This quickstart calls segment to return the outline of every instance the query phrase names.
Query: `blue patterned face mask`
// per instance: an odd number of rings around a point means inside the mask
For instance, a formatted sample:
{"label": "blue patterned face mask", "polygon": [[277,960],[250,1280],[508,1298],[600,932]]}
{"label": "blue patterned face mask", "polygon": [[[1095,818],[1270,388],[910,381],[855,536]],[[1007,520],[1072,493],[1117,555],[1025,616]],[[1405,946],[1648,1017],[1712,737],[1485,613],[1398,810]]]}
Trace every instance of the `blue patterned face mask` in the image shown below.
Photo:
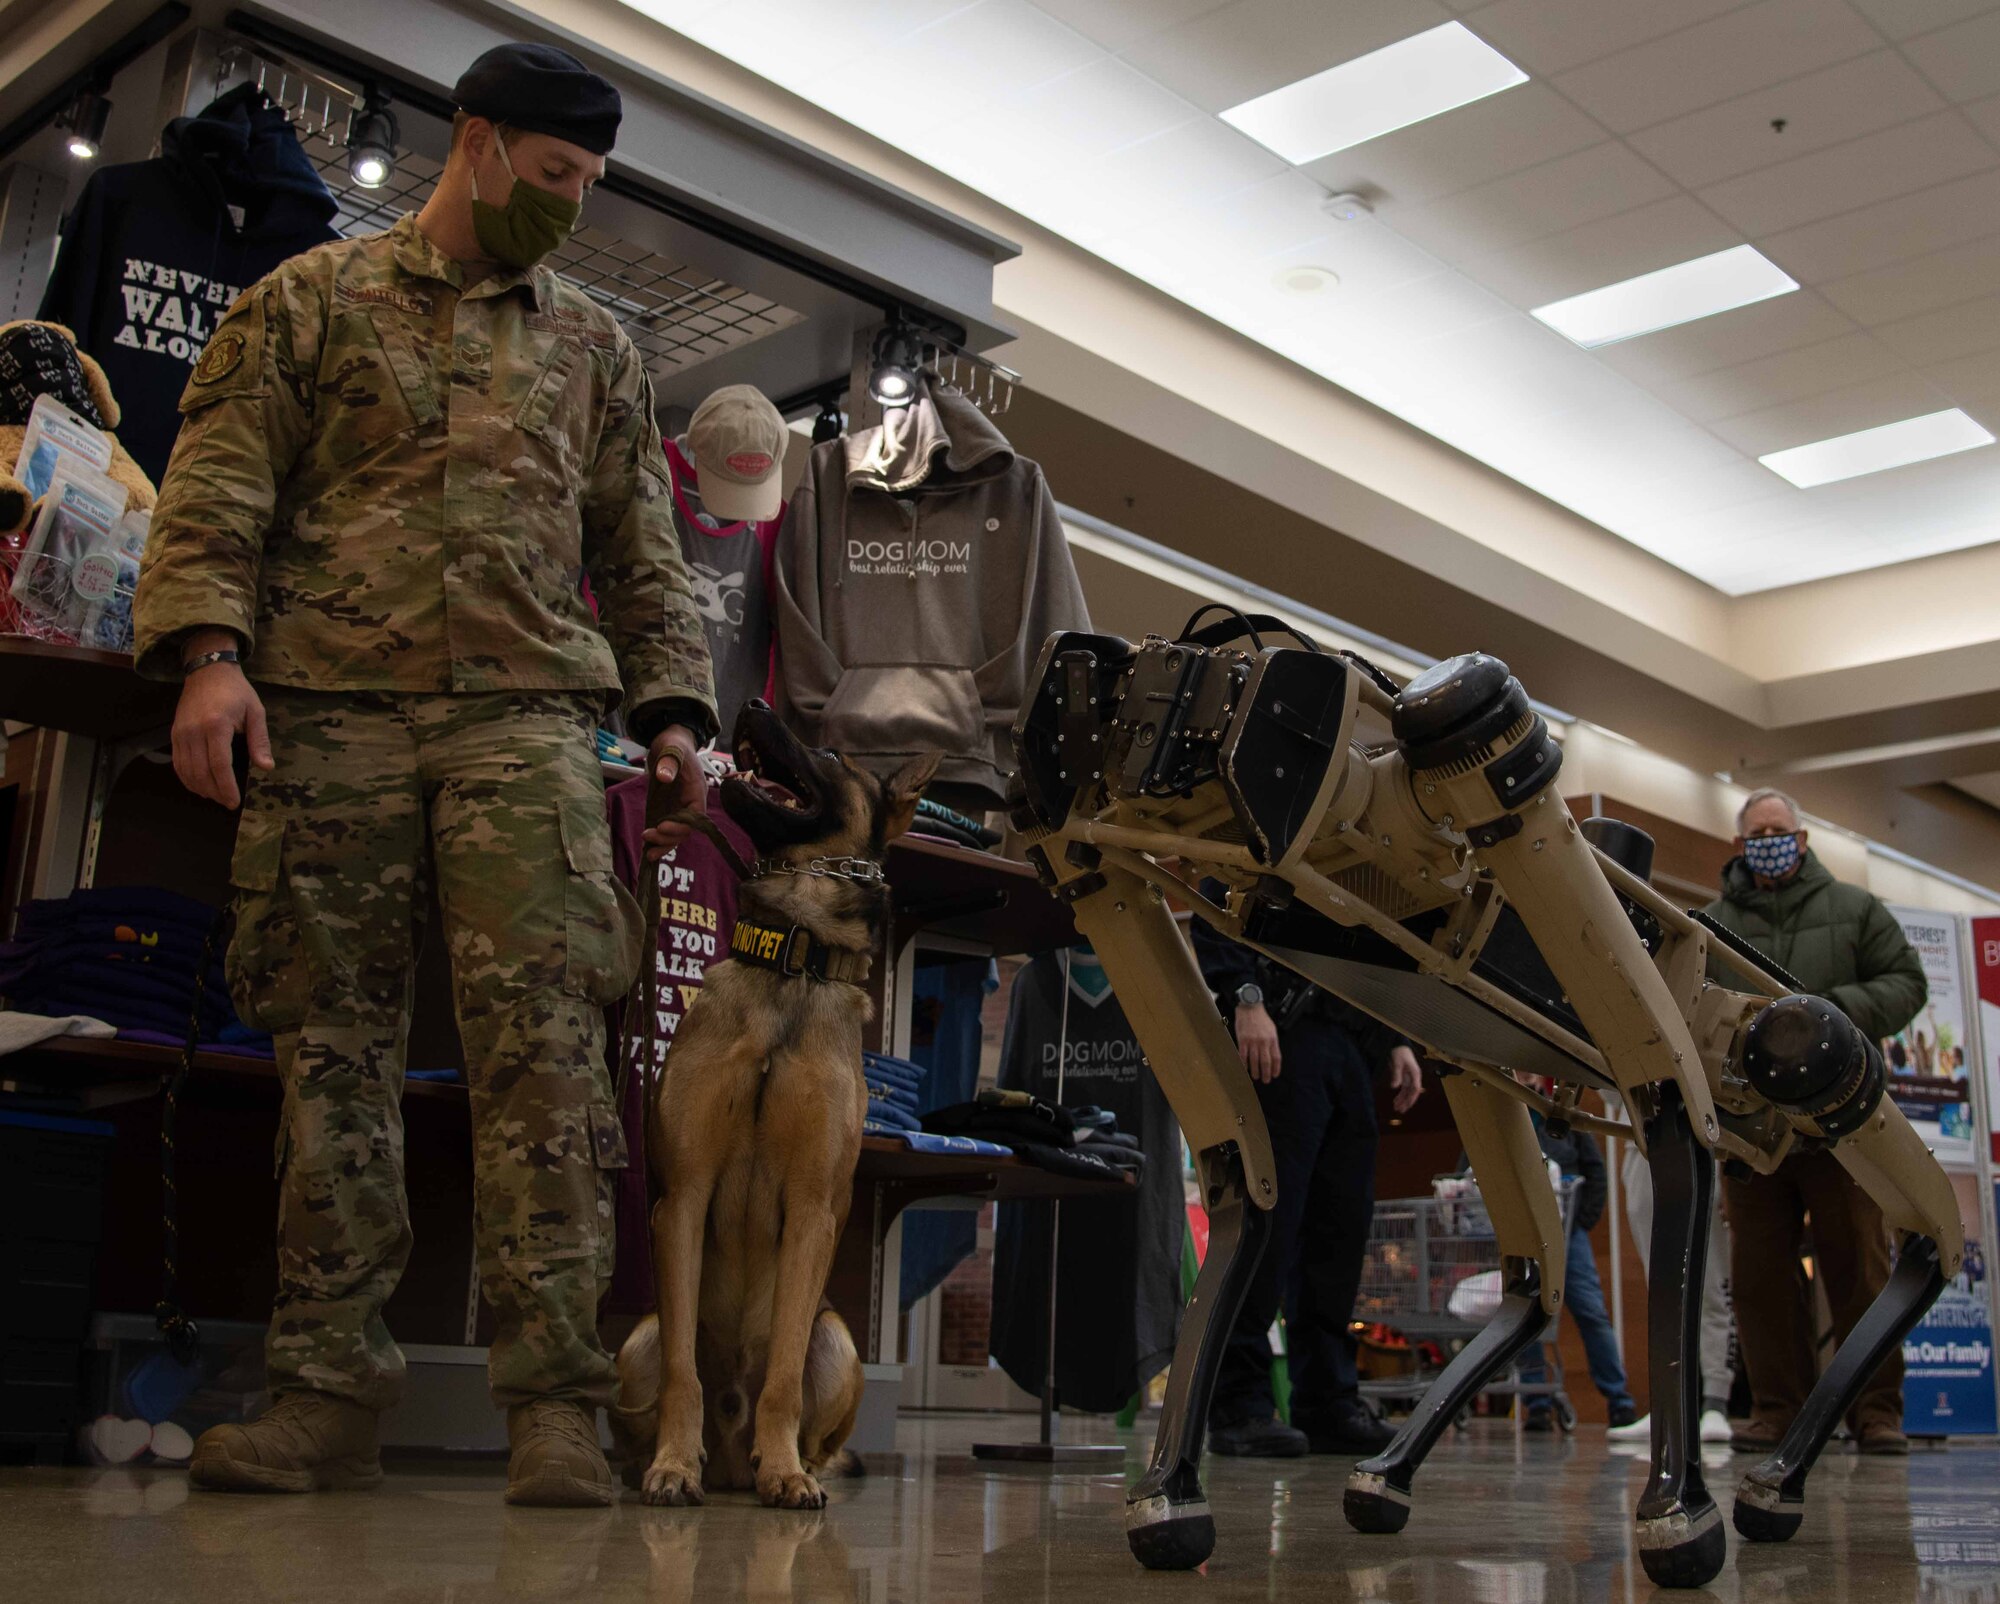
{"label": "blue patterned face mask", "polygon": [[1797,833],[1746,838],[1743,856],[1754,873],[1768,879],[1777,880],[1786,877],[1797,867],[1801,858],[1801,844]]}

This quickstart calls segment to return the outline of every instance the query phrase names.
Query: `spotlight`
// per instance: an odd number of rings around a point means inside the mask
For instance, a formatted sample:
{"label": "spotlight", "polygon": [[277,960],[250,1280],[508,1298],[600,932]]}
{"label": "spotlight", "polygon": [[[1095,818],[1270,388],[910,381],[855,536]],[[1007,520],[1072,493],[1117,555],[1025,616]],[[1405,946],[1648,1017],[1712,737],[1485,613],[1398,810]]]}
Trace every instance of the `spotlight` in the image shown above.
{"label": "spotlight", "polygon": [[348,140],[349,172],[355,184],[367,188],[381,188],[395,171],[399,128],[396,117],[377,91],[369,90],[362,109],[351,121]]}
{"label": "spotlight", "polygon": [[876,337],[869,383],[870,396],[882,407],[890,409],[907,407],[915,400],[918,388],[916,370],[919,360],[919,342],[911,332],[891,325]]}
{"label": "spotlight", "polygon": [[72,156],[80,160],[92,160],[98,156],[111,109],[111,102],[103,95],[94,91],[85,91],[79,95],[64,114],[60,125],[68,130],[67,147]]}

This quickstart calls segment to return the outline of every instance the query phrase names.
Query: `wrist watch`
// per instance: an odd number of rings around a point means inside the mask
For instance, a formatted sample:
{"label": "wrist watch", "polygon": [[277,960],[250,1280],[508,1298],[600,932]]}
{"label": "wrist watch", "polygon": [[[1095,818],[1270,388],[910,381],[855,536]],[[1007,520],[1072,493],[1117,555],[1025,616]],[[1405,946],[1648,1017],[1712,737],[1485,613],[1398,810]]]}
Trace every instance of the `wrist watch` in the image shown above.
{"label": "wrist watch", "polygon": [[1237,1007],[1253,1007],[1262,1006],[1265,1000],[1263,989],[1253,981],[1239,987],[1235,996]]}

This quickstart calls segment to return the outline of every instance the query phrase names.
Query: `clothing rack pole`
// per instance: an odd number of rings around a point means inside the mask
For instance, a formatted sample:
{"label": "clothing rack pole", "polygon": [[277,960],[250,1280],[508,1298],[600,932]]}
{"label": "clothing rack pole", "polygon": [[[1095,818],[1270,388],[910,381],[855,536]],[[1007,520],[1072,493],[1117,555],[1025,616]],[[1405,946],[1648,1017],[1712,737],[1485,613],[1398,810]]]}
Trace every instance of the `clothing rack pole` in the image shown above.
{"label": "clothing rack pole", "polygon": [[[974,1443],[974,1458],[1075,1467],[1121,1467],[1125,1461],[1123,1445],[1062,1444],[1055,1441],[1059,1411],[1056,1404],[1056,1370],[1057,1308],[1060,1229],[1060,1199],[1050,1199],[1045,1371],[1040,1402],[1040,1428],[1037,1440],[1026,1443]],[[1072,981],[1073,949],[1064,949],[1058,958],[1062,990],[1057,1061],[1056,1105],[1063,1106],[1068,1050],[1068,1023]]]}

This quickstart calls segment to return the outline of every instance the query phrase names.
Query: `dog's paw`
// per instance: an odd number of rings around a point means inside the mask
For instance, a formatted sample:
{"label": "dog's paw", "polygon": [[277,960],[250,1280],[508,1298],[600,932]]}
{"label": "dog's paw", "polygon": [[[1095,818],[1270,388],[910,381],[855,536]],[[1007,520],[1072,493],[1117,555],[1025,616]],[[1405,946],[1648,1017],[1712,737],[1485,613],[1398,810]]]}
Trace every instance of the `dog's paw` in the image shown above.
{"label": "dog's paw", "polygon": [[757,1479],[757,1491],[761,1502],[767,1507],[800,1510],[820,1510],[827,1504],[826,1494],[812,1475],[802,1470],[788,1472],[774,1471],[767,1473],[760,1470]]}
{"label": "dog's paw", "polygon": [[662,1456],[654,1460],[643,1476],[640,1490],[642,1501],[650,1505],[676,1507],[700,1506],[705,1502],[699,1469],[688,1466]]}

